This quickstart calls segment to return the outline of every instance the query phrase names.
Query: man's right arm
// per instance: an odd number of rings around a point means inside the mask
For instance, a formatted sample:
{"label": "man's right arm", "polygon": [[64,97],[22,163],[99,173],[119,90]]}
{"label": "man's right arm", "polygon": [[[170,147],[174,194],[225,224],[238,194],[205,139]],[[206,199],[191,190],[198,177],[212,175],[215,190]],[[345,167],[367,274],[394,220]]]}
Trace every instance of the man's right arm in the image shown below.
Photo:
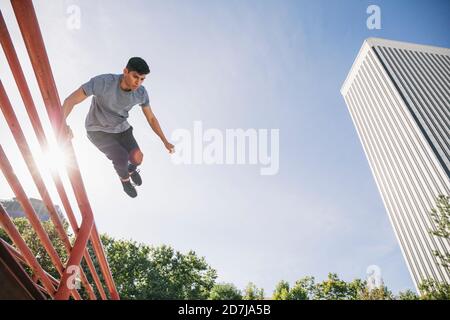
{"label": "man's right arm", "polygon": [[82,88],[81,87],[75,91],[71,94],[65,99],[62,107],[63,109],[64,120],[67,119],[67,118],[73,109],[75,105],[79,104],[87,98],[87,96]]}
{"label": "man's right arm", "polygon": [[79,104],[87,98],[87,96],[81,86],[80,88],[75,91],[66,98],[62,106],[63,111],[63,115],[62,122],[60,128],[60,134],[71,139],[73,138],[73,134],[71,128],[66,124],[66,120],[69,115],[73,109],[75,105]]}

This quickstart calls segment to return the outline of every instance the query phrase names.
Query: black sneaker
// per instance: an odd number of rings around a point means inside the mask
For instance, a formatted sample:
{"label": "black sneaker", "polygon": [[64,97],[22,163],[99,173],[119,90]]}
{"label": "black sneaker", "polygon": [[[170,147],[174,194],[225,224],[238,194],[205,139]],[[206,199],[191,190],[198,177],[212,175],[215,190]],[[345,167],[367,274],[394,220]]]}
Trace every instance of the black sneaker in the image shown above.
{"label": "black sneaker", "polygon": [[142,183],[142,179],[139,173],[139,170],[136,169],[132,170],[131,164],[129,167],[129,174],[131,179],[136,186],[140,186]]}
{"label": "black sneaker", "polygon": [[132,184],[130,180],[126,181],[121,181],[122,185],[123,185],[123,189],[130,197],[135,198],[137,196],[137,192],[135,188]]}

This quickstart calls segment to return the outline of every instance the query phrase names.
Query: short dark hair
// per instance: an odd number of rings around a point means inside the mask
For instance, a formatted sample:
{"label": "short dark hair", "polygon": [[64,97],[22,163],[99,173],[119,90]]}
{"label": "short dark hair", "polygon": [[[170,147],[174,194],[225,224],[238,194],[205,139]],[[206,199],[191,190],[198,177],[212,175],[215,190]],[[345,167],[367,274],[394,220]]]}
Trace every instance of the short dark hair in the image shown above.
{"label": "short dark hair", "polygon": [[145,75],[150,73],[150,70],[148,65],[146,62],[146,61],[139,57],[133,57],[131,58],[130,58],[126,66],[129,72],[134,71],[142,75]]}

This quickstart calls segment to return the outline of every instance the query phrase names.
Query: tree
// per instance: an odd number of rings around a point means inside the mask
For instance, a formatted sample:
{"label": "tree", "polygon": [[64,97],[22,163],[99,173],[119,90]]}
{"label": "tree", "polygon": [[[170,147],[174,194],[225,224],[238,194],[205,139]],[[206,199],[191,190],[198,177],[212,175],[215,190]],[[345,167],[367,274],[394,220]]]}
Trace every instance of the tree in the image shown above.
{"label": "tree", "polygon": [[[106,235],[101,236],[105,251],[121,299],[206,299],[209,295],[217,277],[216,271],[207,264],[204,257],[198,257],[195,252],[190,251],[185,255],[168,246],[153,247],[126,240],[116,240]],[[60,278],[58,273],[29,222],[24,218],[15,218],[13,222],[42,267],[56,278]],[[67,262],[67,253],[51,221],[42,223],[63,263]],[[103,283],[105,283],[95,255],[91,255],[96,271]],[[90,272],[85,263],[81,263],[90,283],[94,283]],[[12,241],[0,227],[0,236],[11,245]],[[80,293],[84,298],[88,297],[83,287]],[[92,253],[91,243],[87,246]],[[68,226],[66,222],[64,225],[67,231]],[[31,270],[27,268],[28,272],[32,275]]]}
{"label": "tree", "polygon": [[240,291],[233,284],[229,283],[221,283],[219,284],[215,284],[213,288],[211,289],[209,297],[210,300],[242,300],[242,295]]}
{"label": "tree", "polygon": [[[305,277],[297,280],[294,286],[290,288],[289,283],[285,281],[280,281],[275,289],[273,297],[274,300],[393,300],[397,299],[404,300],[416,300],[420,298],[415,293],[410,290],[400,293],[399,297],[395,297],[389,289],[383,285],[372,289],[368,287],[367,282],[360,279],[356,279],[350,282],[346,282],[340,279],[337,274],[329,273],[327,279],[319,283],[316,283],[314,277]],[[441,294],[446,294],[441,287]],[[432,291],[436,292],[437,290]]]}
{"label": "tree", "polygon": [[[207,264],[204,257],[198,257],[194,251],[183,254],[168,246],[154,247],[128,240],[118,240],[103,234],[101,237],[105,251],[121,299],[169,299],[260,300],[264,299],[264,290],[257,288],[255,284],[249,283],[245,289],[243,294],[231,283],[214,284],[218,273]],[[365,280],[356,279],[348,283],[340,279],[336,274],[330,273],[326,280],[316,284],[314,277],[305,277],[297,280],[292,288],[287,281],[280,281],[275,288],[272,299],[277,300],[310,300],[314,299],[325,300],[351,300],[355,299],[370,300],[390,300],[395,298],[391,292],[383,285],[370,291]],[[18,218],[13,220],[19,231],[43,268],[59,279],[58,274],[27,219],[23,218]],[[438,283],[434,281],[425,281],[420,287],[423,299],[447,299],[450,295],[450,287],[446,284]],[[47,221],[43,225],[63,262],[67,261],[67,255],[61,240],[51,222]],[[400,293],[398,299],[405,300],[414,300],[419,298],[416,294],[409,290]],[[104,283],[97,259],[91,254],[98,275]],[[83,261],[82,265],[90,283],[93,283],[92,275]],[[4,231],[0,227],[0,237],[12,243]],[[81,294],[86,299],[87,295],[82,287]],[[92,247],[89,242],[88,248],[92,253]],[[69,225],[65,224],[66,230]]]}
{"label": "tree", "polygon": [[[44,270],[56,278],[60,277],[50,258],[33,228],[27,218],[21,217],[12,220],[24,240]],[[65,247],[56,230],[56,229],[51,221],[45,221],[40,223],[48,235],[63,264],[67,261],[67,253]],[[10,244],[14,244],[12,241],[3,229],[1,229],[0,237]],[[26,271],[33,277],[33,273],[30,268],[26,267]],[[67,233],[68,227],[67,221],[63,223],[63,225]]]}
{"label": "tree", "polygon": [[[435,230],[428,230],[431,234],[442,239],[442,241],[449,243],[450,239],[450,196],[438,195],[436,202],[436,208],[432,209],[430,214],[435,226]],[[426,300],[431,299],[446,300],[450,299],[450,283],[441,283],[432,279],[428,279],[419,284],[419,289],[422,295],[421,298]],[[450,273],[450,252],[440,252],[436,250],[432,252],[440,261],[447,273]]]}
{"label": "tree", "polygon": [[332,273],[328,273],[328,278],[321,283],[318,283],[315,287],[315,295],[314,299],[319,300],[352,300],[357,298],[354,286],[350,286],[344,281],[340,279],[336,274]]}
{"label": "tree", "polygon": [[409,290],[403,291],[405,292],[400,292],[397,298],[397,300],[419,300],[420,298],[416,293],[411,290],[407,289]]}
{"label": "tree", "polygon": [[[116,240],[103,234],[101,237],[109,264],[119,295],[123,299],[145,299],[149,294],[155,290],[149,280],[152,274],[151,265],[149,260],[150,248],[132,241],[120,240]],[[99,267],[97,257],[91,254],[96,270],[102,281],[104,283],[103,275]],[[91,244],[88,251],[92,252]],[[83,270],[88,271],[85,265]]]}
{"label": "tree", "polygon": [[199,258],[193,250],[184,255],[169,246],[164,245],[157,247],[152,247],[129,240],[117,240],[102,234],[102,239],[113,276],[115,280],[121,298],[126,299],[207,299],[217,277],[216,271],[207,264],[204,257]]}
{"label": "tree", "polygon": [[395,298],[391,291],[385,286],[382,286],[378,288],[369,289],[366,285],[358,294],[357,299],[360,300],[395,300]]}
{"label": "tree", "polygon": [[367,282],[360,279],[356,279],[354,280],[348,284],[348,295],[350,300],[363,300],[362,293],[363,292],[368,289]]}
{"label": "tree", "polygon": [[[449,241],[450,237],[450,196],[439,195],[437,199],[436,208],[432,208],[431,215],[432,219],[437,229],[428,231],[435,236],[440,238],[445,241]],[[449,272],[450,268],[450,252],[445,252],[433,251],[434,255],[438,257],[441,261],[441,265]]]}
{"label": "tree", "polygon": [[314,299],[315,294],[316,290],[315,278],[313,277],[305,277],[296,281],[296,282],[292,288],[289,293],[289,296],[290,300],[309,300]]}
{"label": "tree", "polygon": [[264,289],[258,289],[257,287],[254,283],[250,282],[246,287],[244,291],[244,295],[243,299],[246,300],[264,300]]}
{"label": "tree", "polygon": [[358,299],[358,295],[365,286],[365,282],[357,279],[350,283],[347,283],[339,278],[336,274],[330,273],[327,279],[317,284],[314,277],[305,277],[296,281],[295,285],[291,289],[287,281],[281,281],[277,286],[273,296],[273,300],[351,300]]}
{"label": "tree", "polygon": [[290,289],[289,284],[287,281],[281,280],[277,285],[273,294],[272,300],[289,300],[290,297],[289,294]]}
{"label": "tree", "polygon": [[422,282],[419,286],[419,290],[421,291],[421,299],[424,300],[449,300],[450,296],[450,285],[446,283],[442,283],[434,280],[427,280]]}

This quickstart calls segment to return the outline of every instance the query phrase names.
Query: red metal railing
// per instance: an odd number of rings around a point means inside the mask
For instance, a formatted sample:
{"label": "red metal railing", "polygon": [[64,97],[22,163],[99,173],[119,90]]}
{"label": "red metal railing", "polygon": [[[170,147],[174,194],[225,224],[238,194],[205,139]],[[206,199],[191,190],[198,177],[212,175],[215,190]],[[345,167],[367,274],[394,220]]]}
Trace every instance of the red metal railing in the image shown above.
{"label": "red metal railing", "polygon": [[[53,131],[70,162],[66,167],[68,175],[82,218],[81,226],[79,228],[62,182],[56,170],[52,170],[52,179],[62,203],[75,236],[75,242],[72,246],[39,171],[15,113],[0,79],[0,107],[36,186],[48,210],[52,221],[62,241],[69,256],[65,268],[44,230],[9,162],[0,143],[0,167],[14,193],[24,209],[26,215],[54,265],[61,277],[56,291],[53,286],[55,282],[49,281],[47,276],[36,264],[36,260],[18,233],[8,220],[3,208],[0,209],[0,222],[21,253],[23,259],[35,273],[50,296],[56,299],[67,299],[71,294],[76,300],[81,298],[76,290],[71,289],[68,281],[72,273],[70,266],[79,266],[81,281],[91,299],[96,299],[94,291],[80,265],[83,256],[88,267],[101,298],[106,300],[107,296],[86,246],[90,239],[111,299],[119,299],[115,285],[94,220],[92,210],[84,186],[71,142],[59,139],[59,134],[63,119],[61,105],[48,58],[33,5],[31,0],[11,0],[12,6],[22,34],[44,102]],[[44,153],[48,150],[48,141],[44,131],[5,22],[0,10],[0,41],[41,148]]]}

